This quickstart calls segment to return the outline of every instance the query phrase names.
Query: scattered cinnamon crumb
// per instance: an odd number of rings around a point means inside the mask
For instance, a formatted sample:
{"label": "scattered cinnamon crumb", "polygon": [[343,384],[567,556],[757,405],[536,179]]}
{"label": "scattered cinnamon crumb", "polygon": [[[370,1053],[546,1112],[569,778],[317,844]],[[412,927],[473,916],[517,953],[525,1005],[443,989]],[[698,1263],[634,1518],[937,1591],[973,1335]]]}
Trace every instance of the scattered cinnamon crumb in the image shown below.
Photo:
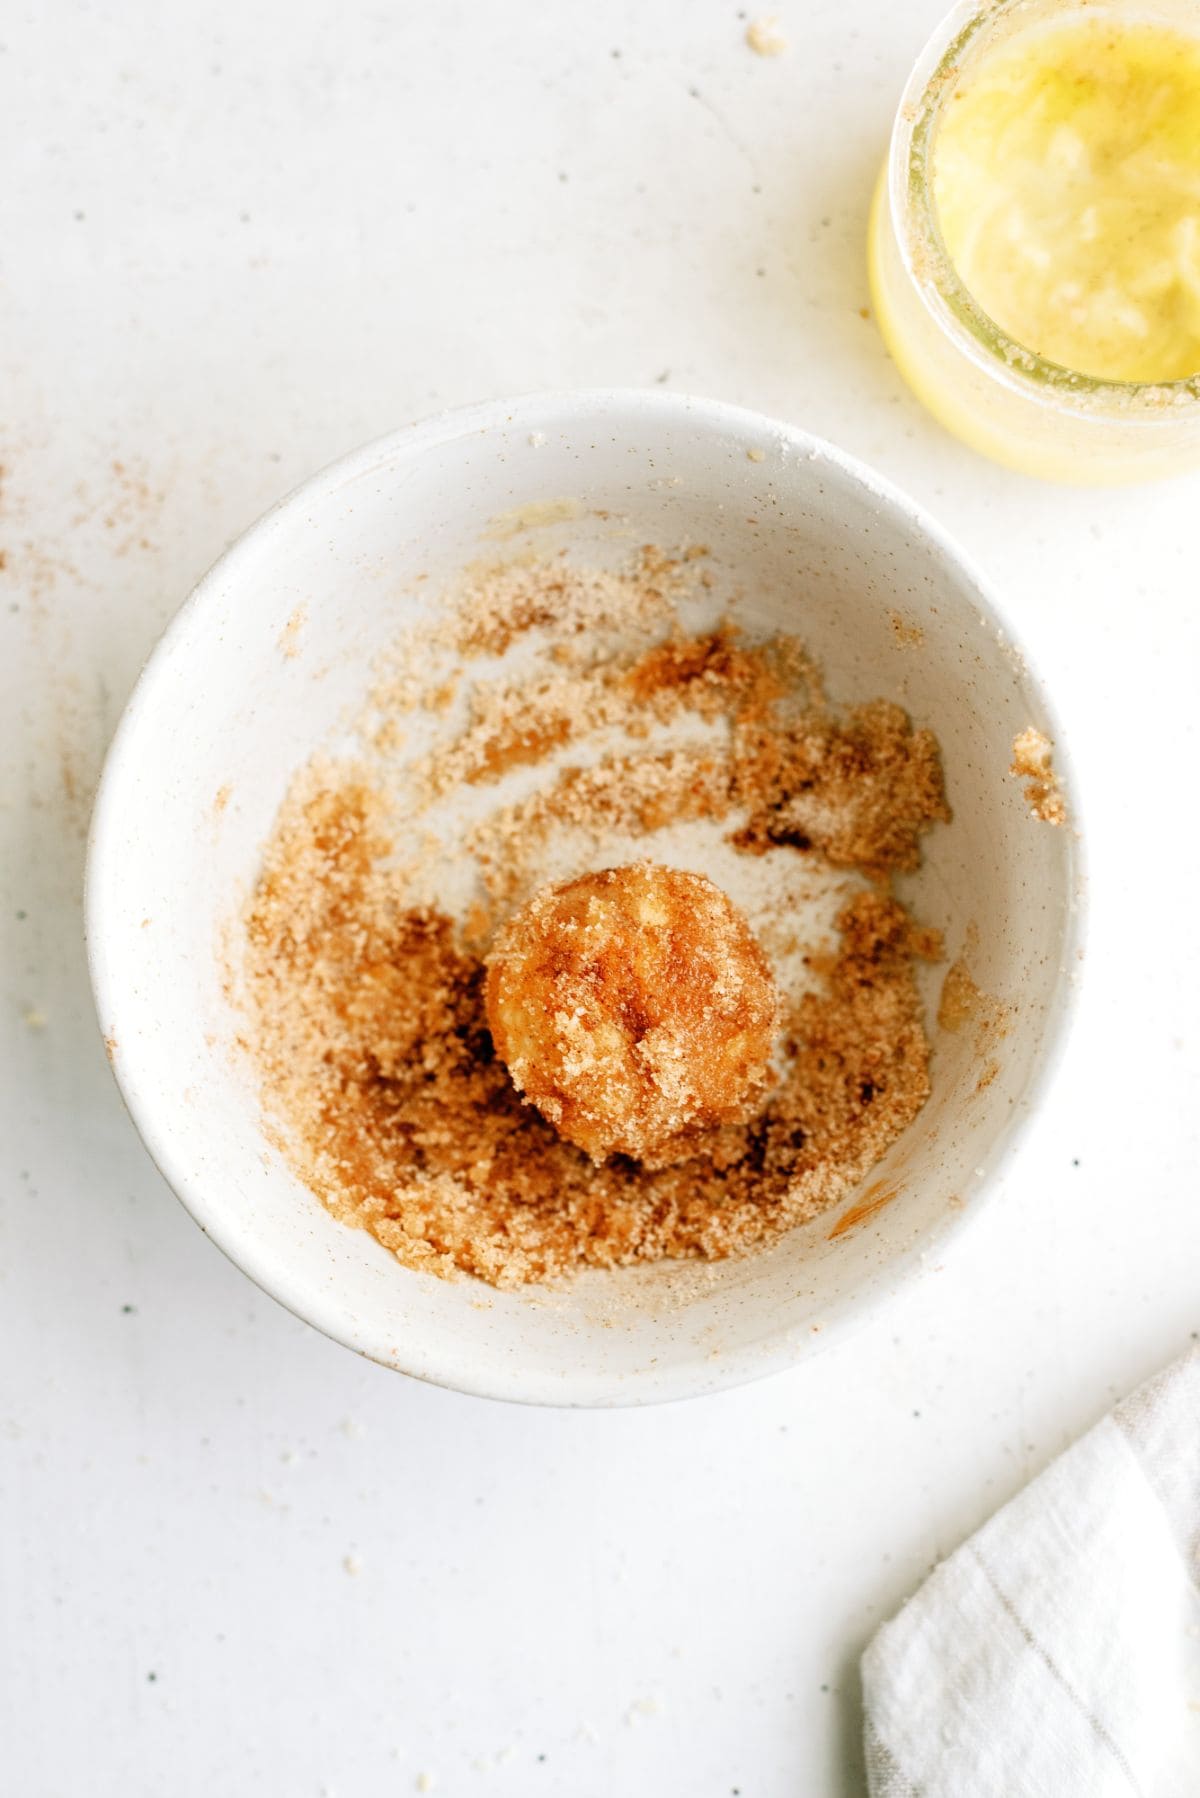
{"label": "scattered cinnamon crumb", "polygon": [[494,515],[489,521],[486,535],[495,541],[505,541],[535,529],[539,529],[577,517],[582,509],[579,501],[568,496],[557,500],[536,501]]}
{"label": "scattered cinnamon crumb", "polygon": [[427,711],[444,716],[451,710],[459,686],[459,677],[456,675],[430,690],[423,698],[422,703]]}
{"label": "scattered cinnamon crumb", "polygon": [[493,929],[492,914],[487,906],[476,900],[468,907],[462,926],[463,941],[468,947],[481,948],[487,945],[491,937]]}
{"label": "scattered cinnamon crumb", "polygon": [[386,755],[393,754],[402,749],[407,739],[407,735],[397,716],[393,714],[386,717],[372,734],[371,740],[374,748],[381,754]]}
{"label": "scattered cinnamon crumb", "polygon": [[1006,1035],[1009,1018],[1008,1008],[993,996],[982,991],[977,984],[965,960],[960,958],[951,963],[944,977],[937,1015],[938,1026],[953,1034],[973,1023],[976,1054],[981,1056],[987,1053]]}
{"label": "scattered cinnamon crumb", "polygon": [[909,619],[898,609],[891,609],[888,613],[888,620],[897,641],[903,647],[919,647],[924,644],[925,636],[923,628]]}
{"label": "scattered cinnamon crumb", "polygon": [[[919,927],[889,893],[862,884],[917,865],[921,833],[947,815],[935,740],[883,701],[841,713],[829,706],[805,652],[789,638],[747,644],[731,627],[637,646],[648,619],[671,623],[680,561],[647,549],[634,575],[589,575],[555,562],[498,576],[513,613],[474,587],[442,637],[476,653],[501,655],[520,631],[542,628],[563,604],[581,643],[608,641],[605,606],[615,591],[628,626],[570,674],[475,684],[469,721],[402,790],[426,808],[397,812],[384,762],[350,766],[316,763],[297,780],[280,813],[245,920],[245,1041],[259,1072],[270,1127],[301,1176],[340,1220],[368,1229],[406,1265],[451,1277],[465,1272],[502,1287],[665,1257],[721,1259],[769,1242],[852,1192],[926,1101],[929,1059],[913,965],[941,954],[938,934]],[[659,1167],[618,1155],[597,1167],[519,1096],[493,1045],[483,1001],[490,936],[546,877],[547,858],[567,846],[578,871],[612,864],[608,844],[625,834],[647,841],[687,820],[725,834],[736,851],[780,865],[780,930],[792,913],[795,880],[817,863],[846,870],[833,937],[804,951],[804,981],[786,989],[775,1083],[751,1116],[698,1132],[687,1158]],[[437,858],[448,851],[423,830],[458,784],[484,795],[515,757],[540,783],[516,804],[494,805],[466,830],[456,854],[475,873],[475,896],[455,908],[413,900],[414,886],[441,895]],[[595,742],[599,760],[561,766],[567,741],[573,755]]]}
{"label": "scattered cinnamon crumb", "polygon": [[779,27],[777,18],[769,16],[751,22],[747,27],[745,38],[747,45],[755,54],[767,58],[777,57],[787,50],[788,44]]}
{"label": "scattered cinnamon crumb", "polygon": [[227,807],[232,793],[232,786],[224,783],[218,790],[214,797],[212,805],[212,812],[214,817],[219,817]]}
{"label": "scattered cinnamon crumb", "polygon": [[1012,749],[1013,759],[1009,773],[1025,781],[1025,796],[1033,817],[1056,826],[1065,824],[1066,808],[1057,776],[1053,768],[1053,744],[1043,733],[1031,726],[1014,738]]}
{"label": "scattered cinnamon crumb", "polygon": [[820,851],[834,866],[859,867],[869,873],[913,870],[919,863],[919,835],[934,822],[949,819],[936,740],[928,729],[914,730],[902,708],[881,699],[848,710],[843,719],[810,712],[785,730],[769,723],[745,730],[734,770],[734,795],[750,809],[749,821],[734,840],[754,854],[779,844]]}
{"label": "scattered cinnamon crumb", "polygon": [[635,570],[614,572],[577,567],[564,562],[485,565],[459,595],[447,631],[448,641],[462,656],[503,655],[517,639],[536,629],[552,629],[559,641],[602,630],[620,633],[661,630],[672,614],[672,602],[680,589],[682,557],[667,557],[653,546],[644,546]]}
{"label": "scattered cinnamon crumb", "polygon": [[287,660],[294,659],[300,652],[302,632],[307,622],[307,606],[303,604],[297,606],[289,617],[277,641],[277,646]]}
{"label": "scattered cinnamon crumb", "polygon": [[[478,760],[461,777],[471,783],[495,781],[515,767],[541,761],[550,752],[564,745],[572,736],[576,723],[566,711],[541,723],[525,722],[520,718],[505,722],[501,727],[482,739]],[[438,769],[444,785],[454,784],[446,779],[448,771],[444,764]]]}
{"label": "scattered cinnamon crumb", "polygon": [[943,982],[937,1017],[938,1025],[947,1031],[956,1032],[978,1015],[984,999],[964,960],[957,960],[948,967]]}
{"label": "scattered cinnamon crumb", "polygon": [[627,672],[626,683],[636,705],[654,704],[658,714],[682,705],[708,718],[733,714],[746,719],[764,719],[768,707],[783,696],[783,685],[771,666],[769,651],[762,647],[742,649],[733,630],[727,626],[702,636],[675,636],[638,658]]}

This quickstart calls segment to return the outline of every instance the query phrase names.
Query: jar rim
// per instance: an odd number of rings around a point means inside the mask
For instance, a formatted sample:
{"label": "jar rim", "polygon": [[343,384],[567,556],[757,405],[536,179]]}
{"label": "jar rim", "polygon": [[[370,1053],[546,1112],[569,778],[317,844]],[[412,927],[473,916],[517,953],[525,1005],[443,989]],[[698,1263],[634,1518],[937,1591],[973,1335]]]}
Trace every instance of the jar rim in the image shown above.
{"label": "jar rim", "polygon": [[[1177,418],[1180,408],[1200,407],[1200,373],[1164,382],[1119,381],[1084,374],[1042,356],[1007,334],[978,302],[958,273],[943,238],[932,187],[932,153],[944,101],[953,90],[963,60],[993,38],[1013,36],[1023,17],[1032,25],[1057,15],[1079,17],[1074,0],[959,0],[927,40],[906,84],[896,116],[889,150],[887,187],[896,243],[916,292],[940,329],[989,376],[1020,389],[1029,398],[1097,416],[1109,413],[1149,423],[1165,413]],[[1102,5],[1092,11],[1097,18],[1115,9]]]}

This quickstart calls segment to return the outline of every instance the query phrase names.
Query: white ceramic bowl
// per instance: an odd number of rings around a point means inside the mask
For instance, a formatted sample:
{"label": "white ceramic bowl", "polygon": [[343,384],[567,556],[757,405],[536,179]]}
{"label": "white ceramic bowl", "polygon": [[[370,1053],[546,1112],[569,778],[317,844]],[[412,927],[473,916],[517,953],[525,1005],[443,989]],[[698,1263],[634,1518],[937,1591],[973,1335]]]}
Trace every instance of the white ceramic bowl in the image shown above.
{"label": "white ceramic bowl", "polygon": [[[386,1365],[469,1392],[540,1402],[613,1406],[717,1390],[795,1362],[911,1279],[980,1205],[984,1182],[1034,1103],[1076,979],[1080,867],[1076,832],[1034,821],[1008,768],[1014,735],[1031,724],[1057,737],[1044,701],[975,573],[930,520],[873,474],[796,428],[710,402],[657,393],[605,392],[487,404],[407,428],[338,462],[285,499],[221,559],[188,600],[150,659],[115,737],[96,804],[89,855],[86,927],[99,1018],[128,1107],[160,1169],[203,1229],[260,1286],[328,1335]],[[583,505],[534,535],[589,562],[626,554],[631,543],[705,541],[718,568],[740,579],[762,624],[799,633],[822,662],[832,694],[843,701],[893,694],[939,734],[955,821],[928,836],[924,868],[900,888],[959,954],[970,929],[974,979],[1011,1009],[996,1076],[983,1086],[971,1030],[935,1034],[931,1101],[874,1174],[899,1192],[860,1227],[831,1238],[829,1214],[751,1258],[719,1265],[697,1280],[694,1263],[582,1276],[564,1290],[494,1291],[472,1281],[446,1282],[402,1268],[372,1237],[336,1223],[265,1139],[251,1073],[228,1045],[233,1025],[221,984],[220,935],[253,881],[263,842],[292,773],[333,734],[367,684],[369,662],[405,622],[428,615],[442,583],[495,546],[494,516],[566,498]],[[298,605],[307,620],[285,656],[279,644]],[[918,649],[887,615],[893,608],[924,633]]]}

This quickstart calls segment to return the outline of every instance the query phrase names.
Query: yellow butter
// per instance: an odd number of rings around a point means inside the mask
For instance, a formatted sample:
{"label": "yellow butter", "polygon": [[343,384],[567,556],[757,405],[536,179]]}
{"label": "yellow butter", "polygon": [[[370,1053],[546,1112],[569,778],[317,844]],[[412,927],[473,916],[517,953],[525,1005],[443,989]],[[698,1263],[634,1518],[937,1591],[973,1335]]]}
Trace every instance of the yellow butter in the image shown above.
{"label": "yellow butter", "polygon": [[1041,358],[1103,380],[1150,383],[1173,381],[1200,372],[1200,41],[1164,27],[1079,20],[1023,34],[980,60],[946,99],[933,145],[933,195],[945,247],[964,285],[1004,334]]}

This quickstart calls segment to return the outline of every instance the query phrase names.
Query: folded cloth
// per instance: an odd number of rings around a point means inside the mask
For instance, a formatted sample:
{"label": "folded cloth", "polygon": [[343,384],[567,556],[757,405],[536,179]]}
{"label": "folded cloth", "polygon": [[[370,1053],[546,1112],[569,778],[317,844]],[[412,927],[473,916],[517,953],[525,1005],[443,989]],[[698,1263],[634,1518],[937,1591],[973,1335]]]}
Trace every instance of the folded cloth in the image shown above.
{"label": "folded cloth", "polygon": [[1200,1350],[1194,1350],[1134,1394],[1061,1457],[934,1572],[900,1613],[876,1634],[863,1659],[866,1757],[871,1798],[1172,1798],[1200,1796]]}

